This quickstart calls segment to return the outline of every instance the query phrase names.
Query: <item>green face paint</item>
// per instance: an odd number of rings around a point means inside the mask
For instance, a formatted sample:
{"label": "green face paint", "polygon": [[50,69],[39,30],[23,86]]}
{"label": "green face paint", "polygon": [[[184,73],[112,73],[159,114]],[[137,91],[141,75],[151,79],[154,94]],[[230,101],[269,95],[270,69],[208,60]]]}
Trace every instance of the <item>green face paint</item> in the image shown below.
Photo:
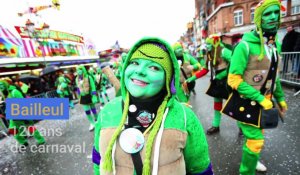
{"label": "green face paint", "polygon": [[83,74],[83,70],[79,69],[78,68],[77,73],[78,75],[82,75]]}
{"label": "green face paint", "polygon": [[262,22],[261,26],[263,31],[266,32],[277,32],[277,31],[279,27],[280,8],[278,5],[277,5],[273,5],[265,9],[262,15]]}
{"label": "green face paint", "polygon": [[4,84],[2,83],[0,83],[0,91],[2,92],[6,89]]}
{"label": "green face paint", "polygon": [[164,70],[161,65],[155,62],[150,60],[140,59],[135,59],[130,62],[125,71],[125,80],[124,78],[125,85],[131,95],[137,98],[145,99],[153,96],[159,93],[162,89],[165,84],[165,74]]}
{"label": "green face paint", "polygon": [[181,48],[177,48],[175,51],[176,58],[177,57],[182,57],[183,55],[183,49]]}
{"label": "green face paint", "polygon": [[213,46],[210,44],[206,43],[206,45],[207,51],[211,51]]}

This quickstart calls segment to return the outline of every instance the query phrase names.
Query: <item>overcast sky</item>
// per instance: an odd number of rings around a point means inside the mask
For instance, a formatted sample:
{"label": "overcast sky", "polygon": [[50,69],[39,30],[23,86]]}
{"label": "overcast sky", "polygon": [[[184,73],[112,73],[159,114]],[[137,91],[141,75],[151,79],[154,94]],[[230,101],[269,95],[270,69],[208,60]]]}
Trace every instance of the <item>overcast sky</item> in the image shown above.
{"label": "overcast sky", "polygon": [[102,50],[107,49],[111,46],[118,40],[121,47],[127,48],[132,46],[137,40],[144,36],[155,36],[163,38],[172,44],[186,31],[186,23],[192,21],[195,13],[194,0],[80,0],[60,0],[61,6],[60,12],[54,9],[48,9],[39,13],[41,17],[37,17],[33,15],[26,15],[22,17],[18,17],[17,13],[25,11],[29,6],[43,5],[47,5],[51,4],[51,0],[0,0],[1,4],[0,17],[0,24],[11,29],[14,25],[25,26],[25,21],[29,18],[37,24],[45,22],[50,25],[50,29],[68,32],[91,38],[95,44],[97,49]]}

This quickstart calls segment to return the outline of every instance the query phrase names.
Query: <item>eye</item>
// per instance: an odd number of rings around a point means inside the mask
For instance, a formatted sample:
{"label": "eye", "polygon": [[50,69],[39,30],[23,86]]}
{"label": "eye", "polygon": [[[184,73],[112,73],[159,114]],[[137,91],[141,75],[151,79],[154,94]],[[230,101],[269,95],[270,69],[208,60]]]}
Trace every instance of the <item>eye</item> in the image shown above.
{"label": "eye", "polygon": [[152,70],[157,71],[161,69],[157,66],[150,66],[149,68]]}
{"label": "eye", "polygon": [[135,65],[139,65],[137,61],[131,61],[130,64]]}
{"label": "eye", "polygon": [[272,13],[271,12],[267,12],[262,15],[264,16],[268,16]]}

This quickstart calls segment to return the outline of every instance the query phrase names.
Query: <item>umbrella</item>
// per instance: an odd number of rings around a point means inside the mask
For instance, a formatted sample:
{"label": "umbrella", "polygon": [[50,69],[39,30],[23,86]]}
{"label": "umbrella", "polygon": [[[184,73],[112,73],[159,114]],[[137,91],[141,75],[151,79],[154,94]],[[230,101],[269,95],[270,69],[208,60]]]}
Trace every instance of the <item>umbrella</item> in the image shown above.
{"label": "umbrella", "polygon": [[19,80],[20,81],[25,82],[23,83],[28,83],[29,81],[34,80],[34,81],[39,80],[39,77],[34,75],[26,74],[22,74],[24,75],[20,75]]}
{"label": "umbrella", "polygon": [[100,64],[100,68],[102,69],[107,66],[109,66],[111,68],[114,66],[110,63],[108,62],[104,62]]}
{"label": "umbrella", "polygon": [[59,67],[55,66],[48,66],[46,67],[41,71],[40,76],[45,76],[43,75],[49,74],[56,71],[60,69]]}

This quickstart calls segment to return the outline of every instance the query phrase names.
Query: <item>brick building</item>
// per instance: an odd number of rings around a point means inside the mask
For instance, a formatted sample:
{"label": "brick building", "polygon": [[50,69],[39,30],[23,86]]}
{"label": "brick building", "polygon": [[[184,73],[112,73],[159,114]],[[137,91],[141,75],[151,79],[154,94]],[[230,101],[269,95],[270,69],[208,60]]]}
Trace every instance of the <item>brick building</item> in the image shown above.
{"label": "brick building", "polygon": [[[226,35],[227,43],[234,44],[243,33],[251,30],[255,28],[253,21],[254,17],[254,11],[255,7],[260,0],[195,0],[195,6],[194,31],[194,37],[199,40],[206,37],[202,35],[206,33],[209,34],[217,33],[221,34]],[[285,35],[287,26],[294,26],[298,31],[300,24],[300,0],[282,0],[282,5],[287,9],[282,14],[281,27],[278,33],[280,39]]]}

